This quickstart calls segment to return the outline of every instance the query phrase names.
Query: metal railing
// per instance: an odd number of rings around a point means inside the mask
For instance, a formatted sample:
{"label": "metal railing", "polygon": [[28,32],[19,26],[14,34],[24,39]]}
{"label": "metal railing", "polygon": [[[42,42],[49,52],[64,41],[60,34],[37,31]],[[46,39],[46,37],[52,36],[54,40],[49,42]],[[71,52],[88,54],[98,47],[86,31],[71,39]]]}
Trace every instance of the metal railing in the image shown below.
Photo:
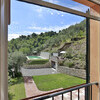
{"label": "metal railing", "polygon": [[[57,96],[60,96],[60,100],[67,100],[67,99],[64,98],[64,94],[69,93],[70,93],[69,97],[70,97],[68,100],[74,100],[73,97],[73,91],[77,90],[78,92],[77,98],[79,98],[76,100],[81,100],[81,98],[79,97],[81,97],[80,93],[80,89],[84,88],[85,89],[84,93],[85,91],[84,95],[85,93],[84,97],[86,98],[83,100],[88,100],[88,97],[91,98],[89,100],[92,100],[92,89],[93,85],[96,85],[97,87],[98,83],[96,82],[92,82],[94,83],[83,84],[75,86],[68,88],[57,90],[50,92],[49,92],[42,94],[30,97],[22,99],[20,100],[45,100],[50,98],[50,100],[58,100],[54,98]],[[89,94],[91,95],[87,95],[88,93],[87,94],[88,91],[86,90],[89,90]]]}
{"label": "metal railing", "polygon": [[[61,99],[59,100],[64,100],[64,95],[65,93],[69,93],[70,91],[70,100],[75,100],[73,99],[72,98],[72,93],[74,90],[78,90],[78,97],[77,96],[78,100],[80,100],[80,91],[79,91],[81,88],[85,88],[85,92],[86,91],[88,87],[90,91],[90,94],[91,98],[90,96],[91,100],[92,100],[92,86],[94,85],[98,85],[98,83],[96,82],[93,83],[90,83],[81,85],[76,87],[69,88],[69,89],[61,91],[54,93],[43,96],[38,97],[33,99],[34,100],[42,100],[50,98],[52,98],[52,100],[54,100],[54,97],[61,95]],[[85,97],[85,99],[86,99],[86,98]]]}

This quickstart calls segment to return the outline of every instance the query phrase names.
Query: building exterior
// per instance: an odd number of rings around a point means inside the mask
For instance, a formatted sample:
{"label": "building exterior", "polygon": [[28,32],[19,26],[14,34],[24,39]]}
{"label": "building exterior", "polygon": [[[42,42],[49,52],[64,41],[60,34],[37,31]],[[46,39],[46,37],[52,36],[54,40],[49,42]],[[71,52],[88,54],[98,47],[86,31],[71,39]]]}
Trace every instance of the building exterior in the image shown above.
{"label": "building exterior", "polygon": [[45,59],[49,59],[50,57],[50,53],[48,52],[42,52],[40,53],[40,57],[41,57]]}

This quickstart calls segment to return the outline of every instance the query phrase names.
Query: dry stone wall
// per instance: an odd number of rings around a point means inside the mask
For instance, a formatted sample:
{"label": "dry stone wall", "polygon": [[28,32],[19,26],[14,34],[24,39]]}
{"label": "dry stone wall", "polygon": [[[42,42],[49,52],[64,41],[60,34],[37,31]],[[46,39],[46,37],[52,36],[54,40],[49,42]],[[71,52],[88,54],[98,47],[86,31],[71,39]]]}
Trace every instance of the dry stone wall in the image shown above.
{"label": "dry stone wall", "polygon": [[85,79],[86,79],[86,70],[82,69],[68,68],[70,67],[63,66],[59,66],[57,69],[58,72],[67,74],[73,76],[79,77]]}

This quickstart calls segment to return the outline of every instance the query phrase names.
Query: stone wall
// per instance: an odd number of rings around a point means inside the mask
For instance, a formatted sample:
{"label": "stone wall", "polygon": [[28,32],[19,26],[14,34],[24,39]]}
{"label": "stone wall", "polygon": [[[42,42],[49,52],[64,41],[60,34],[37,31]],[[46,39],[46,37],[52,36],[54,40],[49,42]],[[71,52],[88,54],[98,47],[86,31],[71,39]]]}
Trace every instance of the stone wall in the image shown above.
{"label": "stone wall", "polygon": [[51,63],[49,62],[45,64],[42,64],[32,65],[28,65],[26,64],[22,66],[25,68],[29,69],[33,69],[46,68],[51,68]]}
{"label": "stone wall", "polygon": [[50,57],[50,53],[48,52],[42,52],[41,51],[40,56],[46,59],[49,59]]}
{"label": "stone wall", "polygon": [[68,68],[70,67],[63,66],[59,66],[57,69],[58,72],[67,74],[73,76],[79,77],[85,79],[86,79],[86,70],[82,69]]}

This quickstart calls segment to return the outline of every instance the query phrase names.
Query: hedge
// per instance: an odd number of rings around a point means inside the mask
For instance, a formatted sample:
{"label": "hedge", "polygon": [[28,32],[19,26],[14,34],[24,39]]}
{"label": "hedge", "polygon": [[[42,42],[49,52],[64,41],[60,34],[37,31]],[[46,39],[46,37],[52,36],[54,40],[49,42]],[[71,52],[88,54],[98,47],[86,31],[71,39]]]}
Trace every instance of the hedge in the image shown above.
{"label": "hedge", "polygon": [[33,60],[28,63],[28,65],[32,65],[39,64],[45,64],[50,61],[47,59],[35,59],[37,60]]}

